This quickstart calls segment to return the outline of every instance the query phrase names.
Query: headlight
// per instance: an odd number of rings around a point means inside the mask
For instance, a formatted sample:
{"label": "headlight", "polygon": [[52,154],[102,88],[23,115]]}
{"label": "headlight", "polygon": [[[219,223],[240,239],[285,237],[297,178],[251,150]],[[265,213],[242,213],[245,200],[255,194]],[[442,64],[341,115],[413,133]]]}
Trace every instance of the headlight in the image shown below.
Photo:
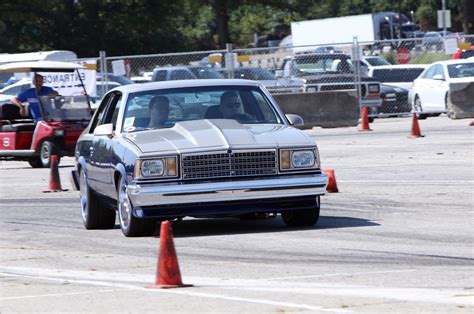
{"label": "headlight", "polygon": [[318,148],[312,149],[284,149],[280,150],[280,170],[298,170],[319,168],[320,166],[319,155]]}
{"label": "headlight", "polygon": [[309,150],[305,151],[297,151],[292,153],[291,163],[293,167],[297,168],[312,167],[314,164],[315,160],[315,156],[313,151],[312,150]]}
{"label": "headlight", "polygon": [[307,92],[317,92],[317,89],[314,87],[309,87],[308,89],[307,87]]}
{"label": "headlight", "polygon": [[177,156],[167,157],[150,159],[138,160],[136,161],[135,165],[134,178],[154,178],[159,177],[163,178],[172,177],[176,177],[178,172],[177,169]]}
{"label": "headlight", "polygon": [[65,130],[63,129],[55,129],[54,132],[54,136],[64,136],[65,134]]}

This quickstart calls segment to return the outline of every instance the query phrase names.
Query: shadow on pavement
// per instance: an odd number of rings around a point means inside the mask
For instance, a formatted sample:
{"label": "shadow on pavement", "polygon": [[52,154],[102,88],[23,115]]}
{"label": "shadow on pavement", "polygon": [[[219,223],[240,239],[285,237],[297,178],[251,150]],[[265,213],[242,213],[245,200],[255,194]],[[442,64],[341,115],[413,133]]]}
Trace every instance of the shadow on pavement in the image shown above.
{"label": "shadow on pavement", "polygon": [[[172,225],[174,237],[216,236],[221,235],[237,234],[258,233],[281,232],[294,232],[310,230],[327,229],[375,226],[380,226],[378,224],[366,219],[348,217],[326,216],[321,216],[318,222],[315,226],[298,228],[292,227],[287,227],[283,222],[280,216],[272,219],[248,220],[242,220],[234,218],[195,219],[191,220],[184,220],[180,222],[174,222]],[[155,233],[155,237],[159,237],[159,224]]]}

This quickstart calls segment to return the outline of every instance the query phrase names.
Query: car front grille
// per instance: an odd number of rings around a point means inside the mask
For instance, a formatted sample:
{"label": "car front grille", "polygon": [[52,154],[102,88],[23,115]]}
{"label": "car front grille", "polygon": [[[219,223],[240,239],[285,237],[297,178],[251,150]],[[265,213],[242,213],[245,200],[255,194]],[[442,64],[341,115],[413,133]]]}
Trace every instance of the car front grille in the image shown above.
{"label": "car front grille", "polygon": [[215,178],[237,177],[250,176],[273,175],[277,174],[277,154],[275,150],[267,150],[263,151],[234,151],[206,154],[191,154],[182,156],[182,179],[189,180]]}

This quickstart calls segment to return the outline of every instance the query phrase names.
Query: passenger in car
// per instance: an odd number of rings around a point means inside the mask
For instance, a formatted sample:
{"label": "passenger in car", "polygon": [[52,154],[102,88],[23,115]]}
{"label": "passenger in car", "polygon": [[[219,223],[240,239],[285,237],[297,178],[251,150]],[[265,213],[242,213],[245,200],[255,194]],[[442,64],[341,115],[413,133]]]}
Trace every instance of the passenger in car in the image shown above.
{"label": "passenger in car", "polygon": [[29,110],[34,120],[37,121],[41,120],[41,113],[37,97],[44,96],[57,96],[58,92],[51,88],[43,85],[44,81],[43,76],[39,74],[35,74],[32,81],[35,87],[25,90],[15,97],[11,98],[11,102],[16,105],[20,108],[20,114],[23,116],[27,116],[28,114],[25,107],[21,103],[28,102],[29,104]]}
{"label": "passenger in car", "polygon": [[152,128],[160,128],[164,126],[168,119],[169,111],[169,101],[167,97],[163,96],[154,96],[150,101],[149,106],[150,116],[150,120],[147,127]]}

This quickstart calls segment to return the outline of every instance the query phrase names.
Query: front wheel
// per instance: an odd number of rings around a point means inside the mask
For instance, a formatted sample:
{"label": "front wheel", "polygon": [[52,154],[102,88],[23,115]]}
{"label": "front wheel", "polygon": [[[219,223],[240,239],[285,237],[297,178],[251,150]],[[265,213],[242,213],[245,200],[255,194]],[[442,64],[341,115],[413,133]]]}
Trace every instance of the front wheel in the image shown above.
{"label": "front wheel", "polygon": [[50,141],[45,140],[47,141],[45,141],[41,143],[39,160],[42,166],[42,167],[46,168],[50,167],[51,161],[51,156],[53,155],[57,155],[58,157],[58,163],[59,165],[60,157],[60,153],[58,148],[56,144]]}
{"label": "front wheel", "polygon": [[82,218],[85,229],[112,229],[115,225],[115,221],[116,215],[115,210],[111,209],[104,205],[96,194],[89,186],[87,182],[87,176],[85,171],[80,171],[80,202]]}
{"label": "front wheel", "polygon": [[320,213],[320,196],[316,196],[314,208],[289,211],[282,212],[281,215],[284,222],[287,226],[294,227],[302,227],[315,225],[319,219]]}
{"label": "front wheel", "polygon": [[125,177],[121,177],[119,180],[118,195],[118,211],[120,226],[123,233],[126,237],[150,236],[154,234],[156,223],[156,221],[152,219],[142,219],[138,218],[133,215],[133,206],[128,196],[127,191]]}
{"label": "front wheel", "polygon": [[427,114],[423,114],[422,103],[420,98],[417,94],[415,97],[414,104],[414,110],[417,114],[418,119],[422,120],[427,118],[428,116]]}

